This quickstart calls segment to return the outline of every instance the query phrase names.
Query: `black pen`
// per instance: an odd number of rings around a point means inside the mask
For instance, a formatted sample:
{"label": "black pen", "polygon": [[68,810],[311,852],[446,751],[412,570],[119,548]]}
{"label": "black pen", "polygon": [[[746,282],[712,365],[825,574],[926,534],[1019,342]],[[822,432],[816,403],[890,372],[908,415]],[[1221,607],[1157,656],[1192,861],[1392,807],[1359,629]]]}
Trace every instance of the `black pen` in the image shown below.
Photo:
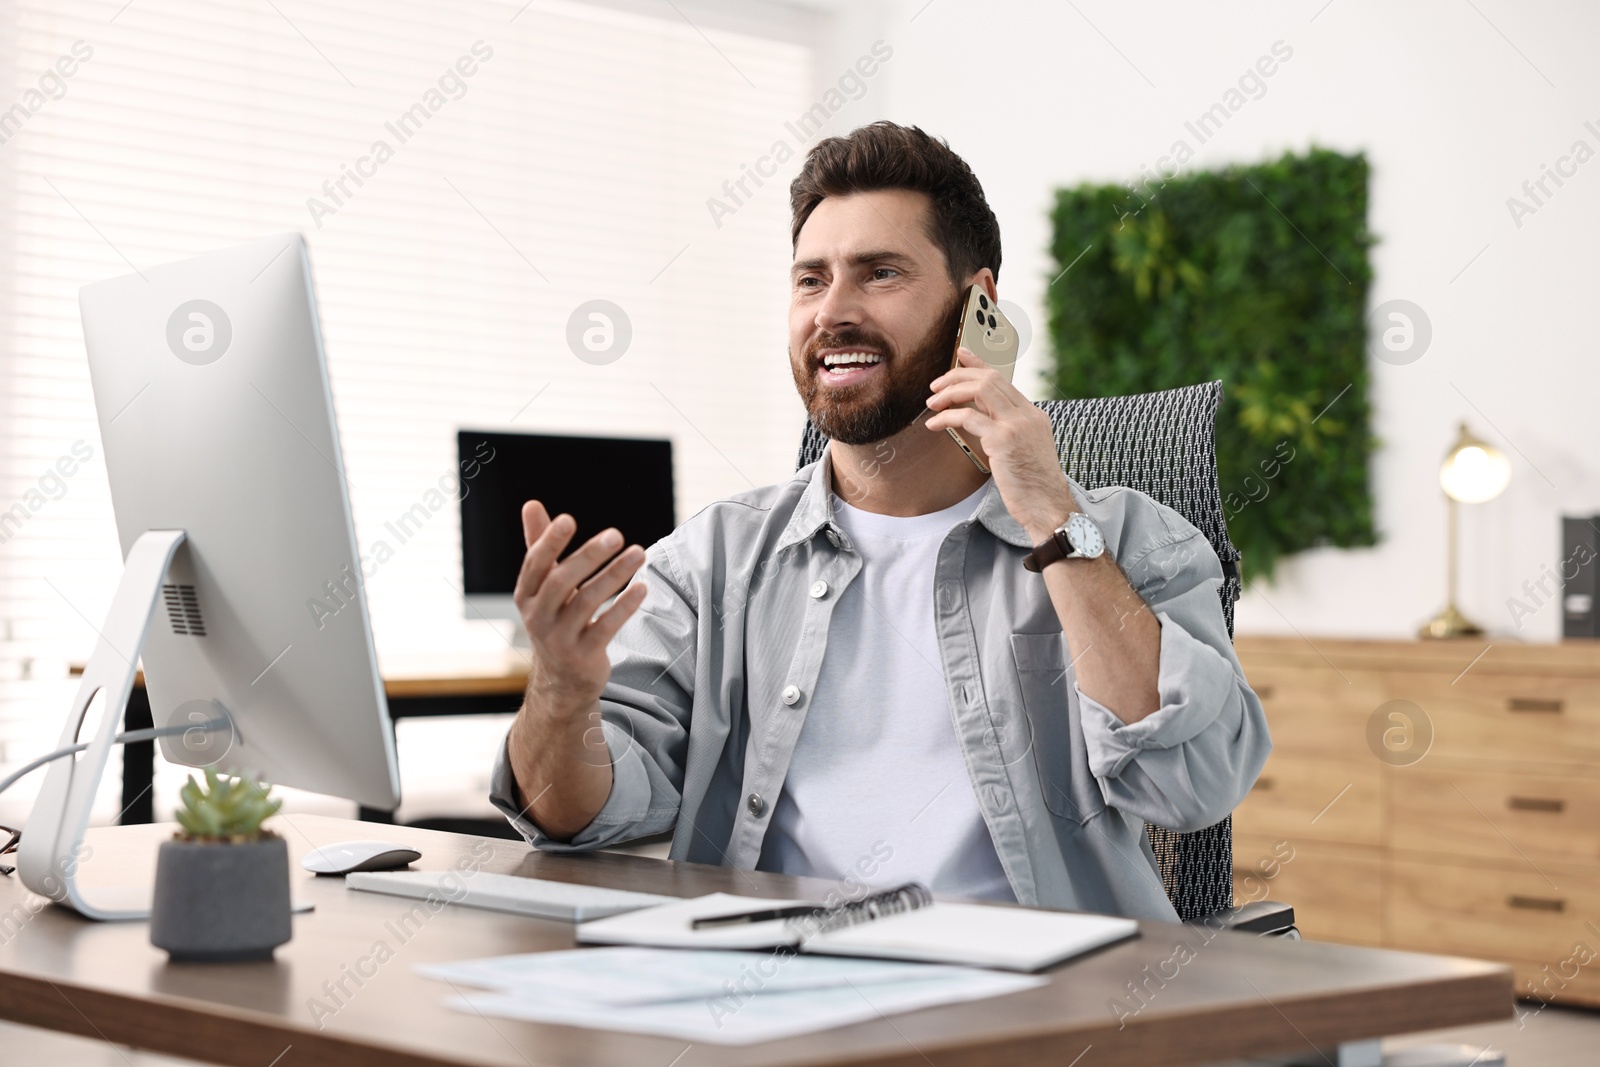
{"label": "black pen", "polygon": [[922,907],[932,902],[931,892],[920,883],[910,882],[875,893],[859,900],[833,905],[796,905],[764,910],[702,917],[691,921],[691,929],[795,918],[823,918],[828,923],[867,921]]}
{"label": "black pen", "polygon": [[817,916],[825,914],[828,908],[816,905],[800,905],[756,911],[703,917],[692,920],[690,929],[698,929],[706,927],[751,923],[791,918]]}

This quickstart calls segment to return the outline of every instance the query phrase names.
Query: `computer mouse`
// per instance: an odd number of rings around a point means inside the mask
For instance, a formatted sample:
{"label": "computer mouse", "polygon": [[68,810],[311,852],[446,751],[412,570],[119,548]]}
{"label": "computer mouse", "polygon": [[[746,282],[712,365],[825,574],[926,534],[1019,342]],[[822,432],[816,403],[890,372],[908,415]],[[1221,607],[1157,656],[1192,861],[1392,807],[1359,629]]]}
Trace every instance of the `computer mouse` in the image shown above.
{"label": "computer mouse", "polygon": [[370,840],[341,842],[313,848],[302,860],[303,869],[317,874],[342,875],[356,871],[373,871],[403,868],[420,857],[421,853],[413,848],[391,842]]}

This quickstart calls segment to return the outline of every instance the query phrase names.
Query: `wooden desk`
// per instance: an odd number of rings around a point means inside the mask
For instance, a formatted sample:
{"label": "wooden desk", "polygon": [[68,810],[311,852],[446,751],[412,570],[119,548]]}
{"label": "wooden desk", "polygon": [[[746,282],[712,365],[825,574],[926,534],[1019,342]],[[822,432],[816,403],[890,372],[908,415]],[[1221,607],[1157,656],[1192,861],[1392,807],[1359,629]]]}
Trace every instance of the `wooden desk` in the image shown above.
{"label": "wooden desk", "polygon": [[[1218,933],[1166,981],[1156,976],[1178,940],[1199,935],[1175,924],[1145,923],[1142,937],[1054,969],[1050,985],[1011,996],[893,1016],[795,1039],[743,1047],[691,1046],[680,1040],[480,1017],[444,1007],[450,987],[415,975],[416,964],[574,947],[572,925],[447,906],[402,943],[391,926],[417,902],[346,890],[340,879],[315,879],[294,867],[297,891],[314,901],[315,912],[295,917],[294,937],[269,964],[174,964],[149,944],[147,923],[96,924],[53,906],[0,931],[0,1018],[229,1065],[341,1065],[519,1067],[590,1064],[635,1067],[729,1067],[733,1065],[892,1065],[896,1067],[1001,1067],[1012,1064],[1108,1067],[1203,1063],[1417,1031],[1502,1019],[1512,1015],[1511,974],[1500,965],[1374,949]],[[494,853],[481,869],[686,896],[721,890],[763,896],[820,896],[829,883],[618,854],[542,855],[518,843],[386,826],[381,833],[421,849],[420,869],[445,869],[487,845]],[[171,826],[123,826],[90,830],[83,882],[152,875],[156,846]],[[326,817],[296,816],[277,820],[296,860],[312,845],[373,836],[373,827]],[[358,967],[369,973],[338,1012],[315,1026],[310,1002],[329,997],[324,986]],[[1147,981],[1149,1002],[1120,1028],[1107,1003]],[[0,925],[25,898],[15,877],[0,879]],[[381,940],[395,955],[379,966],[365,965]]]}
{"label": "wooden desk", "polygon": [[[502,671],[416,673],[384,678],[384,682],[391,721],[413,717],[513,713],[519,708],[527,680],[527,668],[511,660]],[[125,825],[151,823],[154,817],[153,784],[156,742],[150,741],[122,745],[122,796],[119,822]],[[146,729],[155,725],[142,671],[139,671],[124,714],[124,730]],[[362,807],[360,818],[371,821],[392,821],[392,814]],[[75,663],[69,670],[73,676],[81,675],[84,666]]]}

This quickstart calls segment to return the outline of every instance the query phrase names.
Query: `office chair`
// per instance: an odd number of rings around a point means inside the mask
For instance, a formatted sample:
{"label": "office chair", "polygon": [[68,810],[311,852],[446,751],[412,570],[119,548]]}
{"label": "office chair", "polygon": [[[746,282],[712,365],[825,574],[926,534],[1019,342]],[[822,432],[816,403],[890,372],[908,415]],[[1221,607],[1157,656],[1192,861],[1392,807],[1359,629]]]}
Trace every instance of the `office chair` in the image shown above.
{"label": "office chair", "polygon": [[[1224,579],[1219,592],[1228,634],[1232,638],[1234,602],[1240,593],[1239,552],[1229,542],[1217,479],[1214,431],[1215,416],[1223,392],[1220,380],[1191,386],[1131,396],[1036,402],[1050,416],[1062,468],[1083,487],[1124,486],[1138,490],[1181,514],[1204,534],[1222,563]],[[1168,895],[1181,920],[1226,929],[1297,938],[1292,907],[1274,901],[1255,901],[1235,909],[1232,898],[1233,870],[1231,817],[1200,831],[1182,833],[1147,824],[1146,829]],[[797,469],[822,457],[828,441],[808,420],[799,450]]]}

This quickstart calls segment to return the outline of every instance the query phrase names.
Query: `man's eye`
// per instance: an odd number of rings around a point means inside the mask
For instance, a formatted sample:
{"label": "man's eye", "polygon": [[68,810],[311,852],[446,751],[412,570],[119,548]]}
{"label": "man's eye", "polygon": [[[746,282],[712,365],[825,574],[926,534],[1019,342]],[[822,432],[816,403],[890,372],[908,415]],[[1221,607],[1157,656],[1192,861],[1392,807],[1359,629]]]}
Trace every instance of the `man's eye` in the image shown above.
{"label": "man's eye", "polygon": [[899,273],[891,268],[876,268],[873,272],[873,278],[876,280],[885,280],[890,277],[896,276]]}
{"label": "man's eye", "polygon": [[813,276],[804,276],[795,283],[798,288],[815,288],[821,281]]}

